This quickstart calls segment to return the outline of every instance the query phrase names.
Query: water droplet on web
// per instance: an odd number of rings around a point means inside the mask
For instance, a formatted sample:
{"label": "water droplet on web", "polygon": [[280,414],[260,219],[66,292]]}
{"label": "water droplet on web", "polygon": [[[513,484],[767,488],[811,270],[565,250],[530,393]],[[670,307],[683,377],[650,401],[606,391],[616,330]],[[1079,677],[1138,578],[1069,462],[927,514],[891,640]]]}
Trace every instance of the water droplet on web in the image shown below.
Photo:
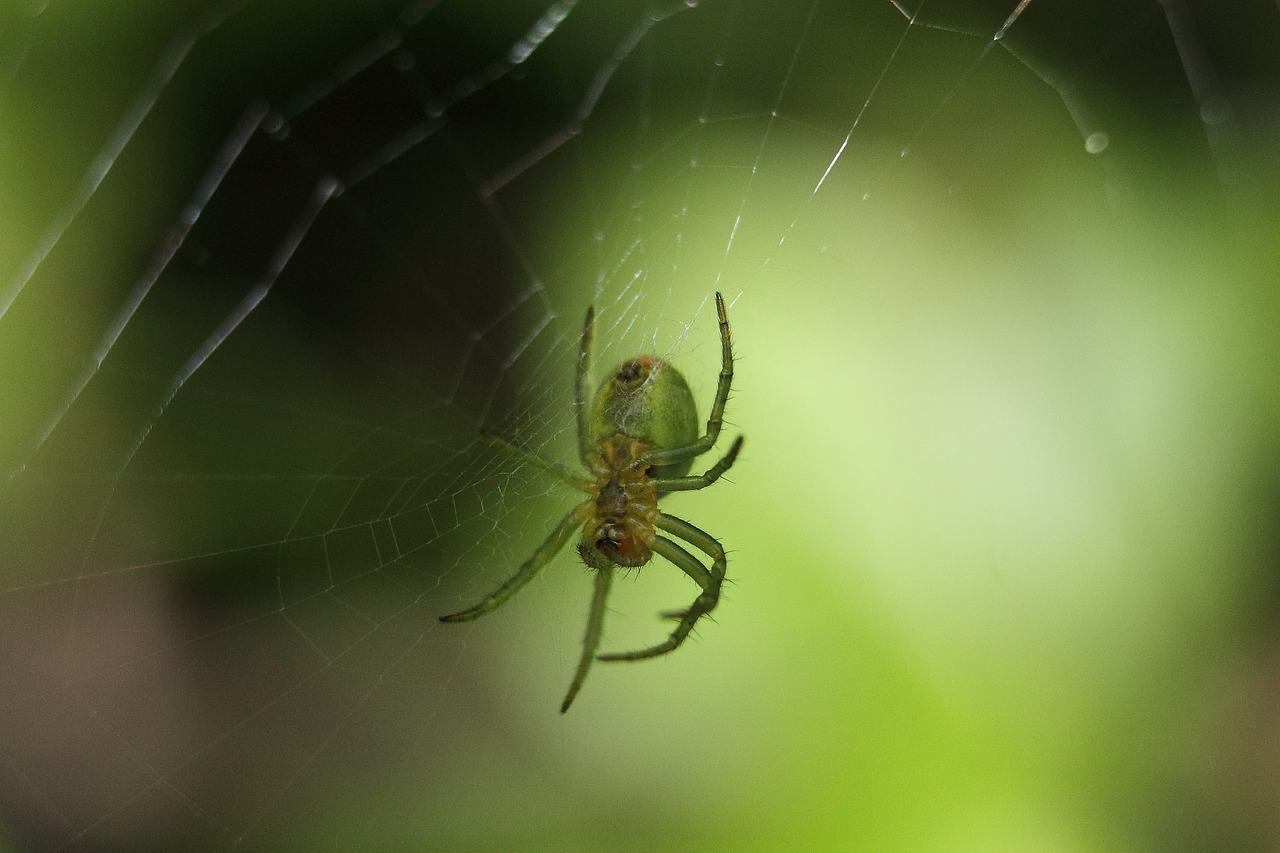
{"label": "water droplet on web", "polygon": [[1109,147],[1110,141],[1109,134],[1101,131],[1097,131],[1090,134],[1085,141],[1085,150],[1091,154],[1098,154],[1103,152]]}
{"label": "water droplet on web", "polygon": [[1212,125],[1222,124],[1229,120],[1231,113],[1231,104],[1223,97],[1212,97],[1205,100],[1200,107],[1200,117],[1205,124]]}
{"label": "water droplet on web", "polygon": [[265,115],[260,126],[263,132],[276,141],[280,141],[288,137],[289,133],[289,127],[283,116],[278,112],[273,111]]}

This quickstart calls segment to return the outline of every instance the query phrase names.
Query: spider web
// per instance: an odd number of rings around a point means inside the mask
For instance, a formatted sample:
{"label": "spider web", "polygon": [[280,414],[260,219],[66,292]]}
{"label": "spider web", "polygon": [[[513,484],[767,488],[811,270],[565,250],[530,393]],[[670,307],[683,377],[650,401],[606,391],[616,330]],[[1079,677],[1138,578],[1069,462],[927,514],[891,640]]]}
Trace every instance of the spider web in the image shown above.
{"label": "spider web", "polygon": [[[407,847],[437,849],[785,846],[948,849],[974,837],[982,849],[1161,847],[1186,830],[1248,846],[1277,836],[1266,762],[1239,768],[1169,747],[1228,723],[1227,749],[1249,750],[1256,718],[1209,697],[1252,685],[1247,652],[1222,652],[1240,678],[1222,688],[1189,645],[1231,649],[1269,537],[1276,441],[1273,318],[1277,10],[1174,2],[697,2],[337,3],[185,2],[107,10],[49,0],[10,6],[0,27],[0,119],[5,124],[0,289],[0,689],[0,805],[11,844],[26,849]],[[554,714],[578,653],[590,585],[569,549],[501,611],[464,626],[438,623],[512,573],[575,499],[555,478],[479,438],[488,429],[553,460],[575,461],[572,378],[584,308],[596,305],[597,370],[642,351],[679,363],[706,411],[719,366],[714,291],[728,302],[740,360],[725,431],[749,436],[730,483],[670,499],[673,509],[726,542],[733,585],[701,637],[661,662],[596,668],[569,716]],[[606,649],[641,647],[662,637],[653,614],[693,599],[687,577],[655,563],[623,582],[611,602]],[[1130,744],[1159,697],[1186,688],[1150,725],[1154,743]]]}

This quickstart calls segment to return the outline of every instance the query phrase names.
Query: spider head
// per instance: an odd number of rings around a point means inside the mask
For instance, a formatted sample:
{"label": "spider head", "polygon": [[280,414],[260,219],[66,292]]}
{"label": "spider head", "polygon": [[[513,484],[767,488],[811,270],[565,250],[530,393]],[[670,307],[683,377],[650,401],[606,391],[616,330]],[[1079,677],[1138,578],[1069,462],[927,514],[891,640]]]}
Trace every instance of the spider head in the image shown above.
{"label": "spider head", "polygon": [[604,565],[611,565],[628,568],[639,567],[649,562],[652,556],[651,548],[638,537],[630,533],[623,524],[607,522],[597,527],[594,532],[588,531],[578,548],[580,556],[589,567],[600,568]]}
{"label": "spider head", "polygon": [[652,556],[652,551],[646,539],[637,528],[645,528],[647,519],[629,518],[625,515],[612,516],[598,515],[588,521],[583,530],[583,536],[578,548],[581,557],[588,566],[598,569],[608,565],[630,568],[638,567],[649,562]]}

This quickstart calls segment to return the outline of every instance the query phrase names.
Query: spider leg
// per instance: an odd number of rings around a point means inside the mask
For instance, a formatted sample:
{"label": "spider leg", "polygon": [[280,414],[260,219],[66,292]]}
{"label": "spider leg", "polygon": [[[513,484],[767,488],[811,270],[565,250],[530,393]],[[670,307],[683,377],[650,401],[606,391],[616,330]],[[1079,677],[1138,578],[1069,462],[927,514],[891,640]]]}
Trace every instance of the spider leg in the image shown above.
{"label": "spider leg", "polygon": [[693,443],[682,447],[670,448],[648,454],[646,458],[654,465],[661,466],[694,458],[708,451],[715,445],[723,423],[723,414],[733,378],[733,358],[729,325],[722,295],[717,291],[715,298],[722,350],[722,364],[714,400],[708,418],[705,434]]}
{"label": "spider leg", "polygon": [[698,490],[710,485],[719,479],[721,475],[733,465],[739,453],[743,443],[743,437],[739,436],[734,442],[727,453],[713,466],[704,473],[700,475],[664,479],[660,478],[654,480],[653,485],[659,494],[674,491]]}
{"label": "spider leg", "polygon": [[575,387],[575,406],[580,457],[583,464],[590,469],[592,459],[597,453],[591,430],[591,358],[594,324],[594,306],[589,306],[586,312],[580,344]]}
{"label": "spider leg", "polygon": [[482,431],[481,436],[492,445],[512,452],[526,462],[530,463],[554,475],[573,488],[581,490],[585,479],[580,475],[576,475],[568,468],[560,463],[544,459],[536,453],[520,446],[500,436]]}
{"label": "spider leg", "polygon": [[555,556],[585,521],[594,505],[592,501],[586,501],[572,509],[526,562],[519,568],[515,574],[475,606],[459,612],[439,617],[441,622],[458,622],[471,620],[486,614],[500,606],[524,585]]}
{"label": "spider leg", "polygon": [[660,514],[656,523],[658,527],[684,540],[713,558],[713,563],[710,572],[690,553],[674,542],[664,537],[656,537],[650,547],[685,572],[702,588],[702,592],[687,609],[662,614],[667,617],[678,619],[679,623],[667,640],[645,649],[629,652],[597,655],[597,659],[606,661],[637,660],[655,657],[673,651],[685,640],[698,620],[716,607],[726,571],[726,555],[720,543],[707,533],[687,522],[666,514]]}
{"label": "spider leg", "polygon": [[583,651],[572,681],[560,708],[561,714],[567,711],[583,684],[594,659],[601,637],[607,596],[613,579],[613,565],[604,565],[596,570],[593,596],[585,635],[583,641]]}

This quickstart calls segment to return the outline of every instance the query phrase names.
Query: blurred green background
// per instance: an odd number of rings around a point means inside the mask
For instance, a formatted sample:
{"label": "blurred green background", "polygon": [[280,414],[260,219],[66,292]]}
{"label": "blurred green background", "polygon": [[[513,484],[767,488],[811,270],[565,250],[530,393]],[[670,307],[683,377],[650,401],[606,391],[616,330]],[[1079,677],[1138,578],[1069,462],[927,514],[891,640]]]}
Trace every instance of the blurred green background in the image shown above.
{"label": "blurred green background", "polygon": [[[50,3],[11,3],[0,25],[0,824],[12,849],[1157,851],[1280,848],[1280,642],[1276,614],[1280,444],[1278,12],[1269,4],[757,3]],[[437,623],[511,574],[576,498],[555,479],[477,438],[485,427],[568,463],[575,453],[571,382],[583,311],[597,307],[597,368],[651,350],[679,365],[706,411],[719,366],[713,291],[727,299],[738,364],[725,430],[748,440],[727,481],[664,503],[726,544],[731,582],[714,617],[677,654],[641,664],[597,664],[570,713],[555,713],[577,658],[591,586],[571,547],[502,610],[466,626]],[[658,560],[615,585],[603,650],[649,645],[665,631],[655,614],[693,599],[688,579]]]}

